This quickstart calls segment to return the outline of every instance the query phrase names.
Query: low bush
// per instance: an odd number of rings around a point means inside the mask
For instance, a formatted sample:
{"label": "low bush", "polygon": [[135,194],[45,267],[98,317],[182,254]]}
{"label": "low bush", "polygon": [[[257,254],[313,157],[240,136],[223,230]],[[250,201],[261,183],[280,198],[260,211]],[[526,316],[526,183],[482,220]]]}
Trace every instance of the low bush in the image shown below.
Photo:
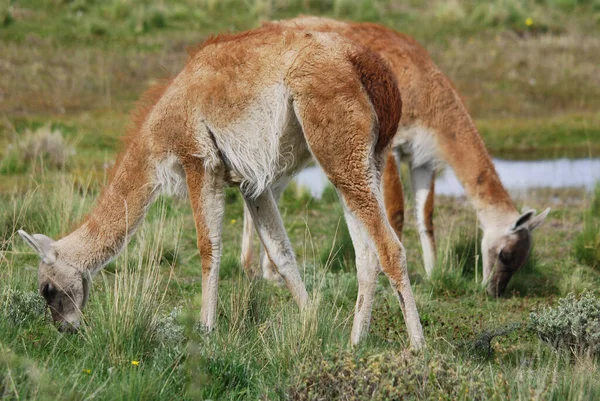
{"label": "low bush", "polygon": [[428,400],[487,399],[496,391],[500,391],[501,387],[494,389],[494,381],[485,381],[482,374],[457,364],[456,359],[442,354],[434,356],[413,355],[409,352],[379,354],[361,357],[349,352],[344,352],[314,363],[302,364],[295,383],[290,387],[290,399],[299,401],[339,399],[348,400],[389,400],[412,399]]}
{"label": "low bush", "polygon": [[46,307],[46,302],[40,295],[32,291],[25,291],[10,289],[1,294],[0,295],[0,300],[6,302],[4,308],[0,309],[0,312],[8,322],[14,325],[21,325],[29,322],[36,321],[44,316]]}
{"label": "low bush", "polygon": [[161,344],[175,345],[180,344],[185,340],[184,331],[185,327],[179,323],[182,313],[181,307],[176,307],[167,315],[158,318],[155,328],[156,338]]}
{"label": "low bush", "polygon": [[0,173],[5,174],[10,174],[23,172],[28,170],[32,166],[40,163],[44,166],[51,169],[64,169],[72,157],[75,153],[75,149],[74,145],[65,139],[61,131],[57,128],[53,128],[49,123],[35,130],[27,129],[24,132],[17,135],[14,142],[9,144],[0,163]]}
{"label": "low bush", "polygon": [[590,292],[585,292],[578,298],[571,294],[559,300],[556,307],[545,307],[530,314],[528,328],[537,334],[540,339],[556,349],[567,349],[576,355],[586,354],[597,355],[600,350],[600,300]]}

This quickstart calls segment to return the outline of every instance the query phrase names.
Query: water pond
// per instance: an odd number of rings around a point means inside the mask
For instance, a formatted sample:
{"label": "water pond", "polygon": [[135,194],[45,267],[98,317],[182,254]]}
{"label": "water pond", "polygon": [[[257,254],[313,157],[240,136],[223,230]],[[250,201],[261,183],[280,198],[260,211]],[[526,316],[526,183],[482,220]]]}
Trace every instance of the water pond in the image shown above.
{"label": "water pond", "polygon": [[[589,158],[575,159],[559,158],[561,159],[528,161],[494,159],[494,163],[503,183],[508,190],[517,192],[535,188],[581,188],[592,189],[600,179],[600,158]],[[319,198],[328,184],[328,180],[321,169],[315,165],[302,170],[295,178],[297,185],[307,187],[315,198]],[[459,196],[464,194],[464,190],[451,169],[446,167],[436,178],[436,194]]]}

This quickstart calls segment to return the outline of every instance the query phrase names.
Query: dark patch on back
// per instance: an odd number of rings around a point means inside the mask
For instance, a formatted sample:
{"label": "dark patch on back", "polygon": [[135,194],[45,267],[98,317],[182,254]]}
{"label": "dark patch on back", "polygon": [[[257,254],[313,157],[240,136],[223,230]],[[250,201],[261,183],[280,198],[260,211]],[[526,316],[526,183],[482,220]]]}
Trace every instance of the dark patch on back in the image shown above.
{"label": "dark patch on back", "polygon": [[396,79],[384,60],[376,54],[364,48],[357,53],[350,56],[349,59],[353,66],[363,86],[367,93],[377,115],[379,124],[379,136],[376,145],[376,151],[380,152],[387,147],[397,130],[402,110],[402,104],[401,97]]}

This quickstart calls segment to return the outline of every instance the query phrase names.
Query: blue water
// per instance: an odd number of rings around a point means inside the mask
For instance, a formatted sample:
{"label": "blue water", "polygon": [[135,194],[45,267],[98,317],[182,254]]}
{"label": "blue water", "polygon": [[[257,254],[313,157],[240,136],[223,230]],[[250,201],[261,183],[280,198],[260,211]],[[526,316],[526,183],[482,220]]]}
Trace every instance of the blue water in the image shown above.
{"label": "blue water", "polygon": [[[530,161],[521,161],[494,159],[496,169],[505,187],[510,191],[522,191],[534,188],[579,188],[592,189],[600,179],[600,158],[576,159],[565,159]],[[328,184],[328,181],[320,167],[308,167],[298,174],[295,179],[298,185],[308,188],[314,197],[319,198]],[[436,179],[436,194],[459,196],[464,194],[464,190],[451,169],[447,167],[443,172],[439,173]]]}

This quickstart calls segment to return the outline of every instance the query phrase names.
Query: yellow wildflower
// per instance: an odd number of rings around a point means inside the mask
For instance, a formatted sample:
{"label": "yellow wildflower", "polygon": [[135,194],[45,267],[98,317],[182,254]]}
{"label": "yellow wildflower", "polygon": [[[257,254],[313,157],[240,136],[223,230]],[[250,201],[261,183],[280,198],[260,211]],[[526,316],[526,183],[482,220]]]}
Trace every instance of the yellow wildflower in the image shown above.
{"label": "yellow wildflower", "polygon": [[87,374],[91,374],[91,369],[84,369],[86,368],[82,369],[83,372]]}
{"label": "yellow wildflower", "polygon": [[233,225],[236,223],[236,219],[232,219],[230,223]]}
{"label": "yellow wildflower", "polygon": [[531,17],[529,17],[525,20],[525,24],[528,26],[532,26],[533,25],[533,21]]}
{"label": "yellow wildflower", "polygon": [[131,365],[135,366],[139,366],[140,362],[141,361],[134,360],[132,362],[131,360]]}

